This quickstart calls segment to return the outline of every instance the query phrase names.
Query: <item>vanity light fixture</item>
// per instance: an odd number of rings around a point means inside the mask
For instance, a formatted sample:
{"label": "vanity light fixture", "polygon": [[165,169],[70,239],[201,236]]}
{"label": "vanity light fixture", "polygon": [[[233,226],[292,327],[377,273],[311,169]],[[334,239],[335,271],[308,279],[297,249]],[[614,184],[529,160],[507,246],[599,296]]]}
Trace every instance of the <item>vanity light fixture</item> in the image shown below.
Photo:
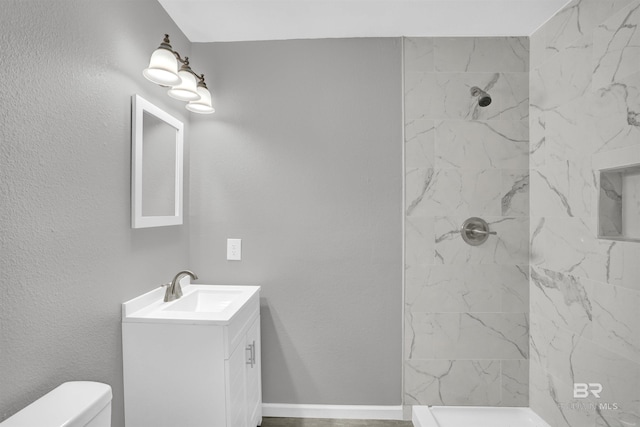
{"label": "vanity light fixture", "polygon": [[[164,87],[170,87],[168,94],[172,98],[187,102],[186,109],[195,113],[206,114],[210,114],[215,111],[212,105],[211,95],[206,85],[203,73],[199,76],[190,68],[188,56],[183,59],[179,53],[173,50],[170,44],[169,35],[165,34],[164,40],[160,45],[153,53],[150,60],[149,65],[143,72],[144,77],[150,81]],[[179,62],[181,65],[178,71]]]}

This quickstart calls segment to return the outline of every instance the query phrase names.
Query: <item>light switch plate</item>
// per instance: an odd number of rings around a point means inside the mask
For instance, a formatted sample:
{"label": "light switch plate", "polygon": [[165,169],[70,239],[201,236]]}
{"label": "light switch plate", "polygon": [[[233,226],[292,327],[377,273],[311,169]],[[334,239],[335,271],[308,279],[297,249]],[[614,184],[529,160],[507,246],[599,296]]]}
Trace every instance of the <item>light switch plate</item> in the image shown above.
{"label": "light switch plate", "polygon": [[233,239],[229,238],[227,241],[227,260],[236,261],[241,261],[241,239]]}

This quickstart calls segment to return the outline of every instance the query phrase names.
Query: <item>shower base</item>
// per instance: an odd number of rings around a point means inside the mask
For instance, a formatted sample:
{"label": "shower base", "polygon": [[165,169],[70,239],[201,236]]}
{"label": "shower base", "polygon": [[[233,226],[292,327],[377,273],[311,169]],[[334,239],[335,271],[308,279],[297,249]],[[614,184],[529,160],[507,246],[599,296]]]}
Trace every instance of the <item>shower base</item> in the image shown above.
{"label": "shower base", "polygon": [[414,427],[551,427],[529,408],[495,407],[468,407],[446,406],[414,406],[412,419]]}

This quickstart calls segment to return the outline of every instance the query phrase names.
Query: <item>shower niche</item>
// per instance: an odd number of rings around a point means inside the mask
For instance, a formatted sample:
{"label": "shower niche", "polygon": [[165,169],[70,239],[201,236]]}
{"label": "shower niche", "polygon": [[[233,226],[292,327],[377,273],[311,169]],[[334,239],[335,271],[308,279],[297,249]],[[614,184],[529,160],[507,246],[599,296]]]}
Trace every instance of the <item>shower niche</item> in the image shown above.
{"label": "shower niche", "polygon": [[627,149],[619,150],[596,157],[595,162],[598,166],[599,178],[598,217],[598,238],[640,242],[640,146]]}

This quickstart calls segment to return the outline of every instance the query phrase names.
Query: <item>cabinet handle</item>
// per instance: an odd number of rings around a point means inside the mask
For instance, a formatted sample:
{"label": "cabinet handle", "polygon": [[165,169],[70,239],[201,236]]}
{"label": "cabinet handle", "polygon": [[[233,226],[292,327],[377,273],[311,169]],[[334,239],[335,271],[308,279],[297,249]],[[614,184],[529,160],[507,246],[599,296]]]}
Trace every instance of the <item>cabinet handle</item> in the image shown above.
{"label": "cabinet handle", "polygon": [[253,368],[253,362],[254,364],[253,357],[253,344],[251,344],[246,347],[246,351],[250,352],[249,353],[248,359],[246,362],[247,365],[251,365]]}
{"label": "cabinet handle", "polygon": [[256,363],[255,346],[255,339],[251,344],[247,346],[245,350],[250,352],[248,361],[246,361],[246,365],[251,365],[252,369]]}
{"label": "cabinet handle", "polygon": [[253,368],[256,362],[256,349],[255,340],[254,340],[251,347],[252,347],[252,362],[251,367]]}

